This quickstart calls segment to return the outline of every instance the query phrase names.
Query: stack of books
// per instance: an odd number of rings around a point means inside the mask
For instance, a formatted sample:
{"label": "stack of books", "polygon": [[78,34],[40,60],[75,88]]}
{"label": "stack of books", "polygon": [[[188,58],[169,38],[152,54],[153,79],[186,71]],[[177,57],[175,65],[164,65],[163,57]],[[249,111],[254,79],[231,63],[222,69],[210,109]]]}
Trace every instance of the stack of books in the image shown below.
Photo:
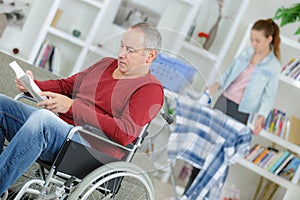
{"label": "stack of books", "polygon": [[[268,115],[265,122],[264,129],[268,132],[276,135],[284,139],[288,139],[289,135],[290,125],[290,121],[285,112],[282,111],[276,108],[274,108]],[[257,119],[258,115],[254,114],[249,115],[248,124],[254,124]]]}
{"label": "stack of books", "polygon": [[267,116],[264,128],[265,130],[278,136],[282,138],[287,139],[288,138],[289,126],[289,121],[287,117],[286,118],[286,113],[276,108],[274,108]]}
{"label": "stack of books", "polygon": [[300,158],[288,150],[284,150],[280,151],[277,149],[270,147],[266,147],[259,144],[256,144],[251,148],[250,153],[244,158],[247,160],[268,171],[272,173],[280,176],[291,181],[296,184],[298,183],[300,176]]}
{"label": "stack of books", "polygon": [[300,61],[299,59],[291,58],[288,63],[283,66],[281,72],[282,74],[292,78],[293,79],[297,81],[299,81],[300,79]]}
{"label": "stack of books", "polygon": [[[300,146],[300,139],[299,141],[300,135],[300,119],[292,115],[292,116],[287,117],[286,113],[276,108],[274,108],[268,115],[264,126],[264,130],[290,142],[299,146]],[[250,114],[248,121],[248,124],[253,125],[257,119],[258,115],[254,114]]]}
{"label": "stack of books", "polygon": [[56,74],[59,74],[59,70],[61,53],[59,48],[51,44],[47,41],[45,41],[41,47],[37,56],[34,62],[34,65],[47,69],[52,72]]}

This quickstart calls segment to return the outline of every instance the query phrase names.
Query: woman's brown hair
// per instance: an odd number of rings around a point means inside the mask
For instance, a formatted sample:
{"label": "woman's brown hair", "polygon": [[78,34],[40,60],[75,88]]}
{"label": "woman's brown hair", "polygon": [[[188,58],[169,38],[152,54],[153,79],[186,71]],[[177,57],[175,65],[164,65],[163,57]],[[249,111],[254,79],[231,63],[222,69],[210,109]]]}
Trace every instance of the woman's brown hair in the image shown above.
{"label": "woman's brown hair", "polygon": [[277,58],[280,59],[280,30],[277,24],[270,18],[265,20],[260,20],[256,21],[254,25],[252,26],[252,30],[256,30],[259,31],[263,30],[264,32],[265,37],[267,38],[271,35],[273,39],[271,43],[272,44],[274,53]]}

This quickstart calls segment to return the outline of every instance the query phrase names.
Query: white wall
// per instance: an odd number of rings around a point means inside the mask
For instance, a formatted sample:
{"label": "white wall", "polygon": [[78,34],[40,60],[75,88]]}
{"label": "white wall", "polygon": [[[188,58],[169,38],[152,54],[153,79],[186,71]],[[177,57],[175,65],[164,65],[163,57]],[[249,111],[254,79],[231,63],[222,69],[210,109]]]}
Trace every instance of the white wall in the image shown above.
{"label": "white wall", "polygon": [[51,1],[41,1],[35,0],[31,8],[30,12],[26,21],[22,29],[21,30],[8,26],[7,27],[3,34],[0,38],[0,50],[4,50],[5,52],[12,53],[12,48],[19,48],[19,54],[15,55],[23,59],[28,59],[30,51],[35,39],[39,32],[40,28],[42,25],[49,8],[51,4]]}
{"label": "white wall", "polygon": [[[253,23],[257,20],[260,19],[273,18],[277,9],[278,8],[284,6],[284,7],[288,7],[293,4],[296,3],[296,0],[263,0],[265,1],[257,0],[250,0],[247,12],[244,15],[242,19],[234,40],[231,47],[226,55],[221,67],[221,71],[223,71],[228,68],[238,48],[243,36],[244,35],[247,28],[248,24]],[[299,36],[298,37],[294,35],[293,34],[296,29],[295,28],[296,26],[300,26],[300,22],[296,24],[288,25],[281,28],[280,27],[281,33],[281,34],[288,37],[292,39],[298,40]],[[278,24],[280,24],[280,21],[274,21]]]}

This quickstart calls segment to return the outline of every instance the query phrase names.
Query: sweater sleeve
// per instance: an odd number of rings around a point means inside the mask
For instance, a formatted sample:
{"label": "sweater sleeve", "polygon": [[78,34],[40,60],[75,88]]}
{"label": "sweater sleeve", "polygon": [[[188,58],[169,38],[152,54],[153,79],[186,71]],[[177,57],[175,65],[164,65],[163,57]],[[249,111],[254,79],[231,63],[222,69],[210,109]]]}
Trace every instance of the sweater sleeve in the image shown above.
{"label": "sweater sleeve", "polygon": [[[148,84],[138,89],[131,97],[124,110],[120,118],[113,117],[107,114],[100,113],[96,113],[93,109],[82,102],[78,99],[74,100],[72,107],[74,119],[85,122],[89,122],[89,124],[98,127],[104,131],[108,137],[123,145],[126,145],[134,141],[137,137],[145,124],[149,122],[154,118],[161,108],[163,103],[164,97],[163,91],[160,85],[156,84]],[[96,117],[90,117],[92,112]]]}
{"label": "sweater sleeve", "polygon": [[74,85],[77,75],[74,75],[70,77],[65,79],[49,80],[43,81],[35,80],[35,82],[39,87],[42,91],[48,91],[65,95],[69,97],[73,97],[72,96]]}
{"label": "sweater sleeve", "polygon": [[48,91],[65,95],[69,97],[70,98],[72,98],[72,95],[76,94],[78,92],[73,90],[79,87],[76,87],[76,84],[80,84],[81,81],[84,76],[89,73],[92,69],[96,67],[96,64],[93,65],[86,69],[67,78],[65,78],[54,80],[48,80],[44,81],[34,80],[35,82],[39,87],[42,91]]}

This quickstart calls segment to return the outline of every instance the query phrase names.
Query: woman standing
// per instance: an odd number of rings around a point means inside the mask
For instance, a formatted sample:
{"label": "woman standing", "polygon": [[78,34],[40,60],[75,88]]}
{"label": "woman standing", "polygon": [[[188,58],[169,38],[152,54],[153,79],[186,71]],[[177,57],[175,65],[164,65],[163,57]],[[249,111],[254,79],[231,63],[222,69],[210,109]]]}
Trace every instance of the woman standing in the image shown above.
{"label": "woman standing", "polygon": [[223,89],[223,93],[219,98],[215,105],[215,109],[219,109],[228,115],[245,124],[247,123],[249,114],[254,113],[258,114],[259,118],[255,123],[253,130],[253,134],[257,134],[262,130],[265,119],[270,111],[272,110],[277,91],[281,66],[279,61],[280,57],[280,51],[279,47],[280,43],[280,33],[279,28],[275,22],[271,19],[259,20],[252,26],[250,34],[251,46],[243,50],[235,59],[230,68],[225,73],[220,80],[213,85],[208,87],[211,94],[220,89]]}
{"label": "woman standing", "polygon": [[[266,118],[269,112],[272,110],[277,91],[281,66],[279,61],[280,55],[280,51],[279,47],[280,43],[280,31],[278,25],[271,19],[269,19],[256,21],[252,27],[250,34],[251,46],[244,49],[234,60],[231,66],[224,74],[221,79],[214,84],[206,88],[212,94],[221,89],[224,91],[218,99],[214,107],[222,111],[227,115],[245,124],[247,123],[248,118],[250,113],[255,113],[259,115],[258,119],[254,123],[253,134],[257,134],[262,130]],[[194,167],[189,181],[186,187],[186,191],[190,186],[200,170]]]}

